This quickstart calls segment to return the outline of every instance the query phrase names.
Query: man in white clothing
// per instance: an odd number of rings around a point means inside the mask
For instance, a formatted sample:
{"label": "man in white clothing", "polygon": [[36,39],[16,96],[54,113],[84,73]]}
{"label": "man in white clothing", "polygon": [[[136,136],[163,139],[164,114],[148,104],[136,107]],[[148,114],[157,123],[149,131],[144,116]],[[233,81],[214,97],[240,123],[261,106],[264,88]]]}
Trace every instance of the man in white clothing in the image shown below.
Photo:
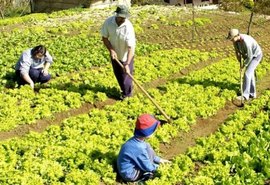
{"label": "man in white clothing", "polygon": [[[106,47],[110,53],[111,60],[115,76],[116,76],[117,80],[122,92],[120,99],[124,99],[124,98],[132,96],[132,79],[128,75],[128,73],[132,75],[133,73],[134,56],[135,50],[135,34],[134,29],[132,23],[128,20],[129,14],[128,7],[121,5],[117,7],[114,16],[107,18],[102,27],[101,32],[103,42]],[[114,60],[118,59],[123,65],[124,69]]]}
{"label": "man in white clothing", "polygon": [[[230,39],[233,43],[234,46],[237,59],[240,63],[240,70],[242,71],[243,68],[246,67],[245,76],[244,75],[243,93],[243,97],[238,95],[237,99],[240,100],[247,100],[250,98],[256,98],[256,86],[255,81],[256,83],[255,74],[255,70],[258,65],[262,59],[263,54],[261,48],[253,37],[250,36],[245,34],[240,34],[238,29],[231,29],[228,34],[227,40],[228,39]],[[241,65],[241,58],[245,60],[244,61],[243,65]]]}

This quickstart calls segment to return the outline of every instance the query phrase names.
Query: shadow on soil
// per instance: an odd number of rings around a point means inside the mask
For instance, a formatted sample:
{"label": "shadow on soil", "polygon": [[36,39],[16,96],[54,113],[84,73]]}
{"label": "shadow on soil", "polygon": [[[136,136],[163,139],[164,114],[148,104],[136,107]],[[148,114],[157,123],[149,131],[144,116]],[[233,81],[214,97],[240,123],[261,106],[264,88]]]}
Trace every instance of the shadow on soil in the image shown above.
{"label": "shadow on soil", "polygon": [[206,79],[205,79],[201,81],[187,80],[186,78],[182,78],[175,81],[179,82],[177,83],[184,84],[189,84],[193,86],[196,85],[202,85],[203,87],[207,87],[211,86],[218,87],[221,89],[224,89],[233,90],[237,92],[239,91],[239,84],[232,83],[224,81],[225,82],[216,82]]}
{"label": "shadow on soil", "polygon": [[[117,177],[116,175],[116,182],[122,184],[126,184],[122,179],[119,174],[117,170],[117,156],[114,152],[110,152],[104,153],[99,150],[95,150],[90,154],[90,158],[94,160],[98,160],[100,162],[105,159],[107,161],[109,161],[109,163],[113,168],[113,172],[116,173]],[[82,165],[82,169],[84,167],[83,163]]]}
{"label": "shadow on soil", "polygon": [[[99,93],[97,92],[105,93],[107,97],[112,99],[119,100],[120,94],[120,90],[115,87],[108,87],[97,84],[91,84],[93,85],[87,84],[80,84],[79,86],[69,82],[70,83],[66,83],[54,85],[48,85],[47,89],[48,88],[54,88],[58,90],[63,90],[71,92],[73,92],[81,94],[81,96],[83,96],[88,92],[86,91],[91,91],[94,93]],[[36,90],[38,93],[40,89],[36,89]]]}
{"label": "shadow on soil", "polygon": [[16,72],[8,72],[4,75],[6,76],[1,77],[4,78],[2,79],[7,81],[5,85],[5,88],[15,88],[17,83],[17,79],[15,73]]}

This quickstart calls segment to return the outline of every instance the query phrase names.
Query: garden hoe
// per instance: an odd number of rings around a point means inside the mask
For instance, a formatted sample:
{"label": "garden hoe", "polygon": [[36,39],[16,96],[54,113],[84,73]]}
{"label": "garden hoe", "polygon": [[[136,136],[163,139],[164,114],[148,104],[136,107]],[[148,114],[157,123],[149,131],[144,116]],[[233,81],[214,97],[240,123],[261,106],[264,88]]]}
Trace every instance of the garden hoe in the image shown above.
{"label": "garden hoe", "polygon": [[240,74],[240,88],[241,94],[240,107],[243,107],[244,106],[243,97],[243,74],[245,71],[245,69],[243,67],[244,64],[240,58],[240,69],[241,67]]}
{"label": "garden hoe", "polygon": [[[157,103],[147,92],[138,82],[130,73],[127,73],[129,76],[140,89],[150,100],[158,109],[166,119],[170,124],[172,121],[169,117]],[[117,59],[114,60],[124,69],[124,67],[121,62]]]}

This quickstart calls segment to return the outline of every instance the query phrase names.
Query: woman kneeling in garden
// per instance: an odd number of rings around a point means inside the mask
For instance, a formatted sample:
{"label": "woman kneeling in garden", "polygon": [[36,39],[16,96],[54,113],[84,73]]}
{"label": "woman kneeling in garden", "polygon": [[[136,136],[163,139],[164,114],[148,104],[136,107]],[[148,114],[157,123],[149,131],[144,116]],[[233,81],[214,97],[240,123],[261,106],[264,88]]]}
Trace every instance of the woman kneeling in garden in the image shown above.
{"label": "woman kneeling in garden", "polygon": [[15,67],[17,80],[19,86],[22,85],[29,84],[34,90],[34,83],[41,82],[39,83],[44,83],[48,82],[51,78],[50,74],[48,72],[49,68],[53,61],[52,57],[43,45],[39,45],[35,47],[25,50],[21,55]]}

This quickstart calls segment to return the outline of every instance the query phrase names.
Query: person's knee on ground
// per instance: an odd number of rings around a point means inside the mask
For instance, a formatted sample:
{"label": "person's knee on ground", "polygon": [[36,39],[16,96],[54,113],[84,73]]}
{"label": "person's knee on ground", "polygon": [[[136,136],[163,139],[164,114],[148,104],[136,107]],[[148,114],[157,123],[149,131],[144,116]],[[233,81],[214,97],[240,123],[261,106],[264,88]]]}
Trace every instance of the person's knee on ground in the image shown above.
{"label": "person's knee on ground", "polygon": [[40,77],[41,71],[40,69],[35,69],[31,68],[29,71],[29,75],[32,80],[34,83],[38,81],[39,77]]}
{"label": "person's knee on ground", "polygon": [[16,81],[19,87],[26,84],[28,83],[22,78],[19,70],[17,70],[16,73]]}
{"label": "person's knee on ground", "polygon": [[139,170],[137,175],[135,176],[138,176],[134,178],[136,179],[124,179],[123,178],[124,182],[137,182],[146,181],[152,179],[156,178],[155,177],[155,173],[153,172],[144,172]]}
{"label": "person's knee on ground", "polygon": [[155,173],[151,172],[145,172],[145,174],[144,172],[139,180],[140,181],[146,181],[152,179],[154,179],[155,175]]}
{"label": "person's knee on ground", "polygon": [[47,82],[51,79],[51,75],[50,74],[46,75],[45,75],[42,73],[41,73],[39,78],[38,81],[38,82],[42,83],[46,83]]}

